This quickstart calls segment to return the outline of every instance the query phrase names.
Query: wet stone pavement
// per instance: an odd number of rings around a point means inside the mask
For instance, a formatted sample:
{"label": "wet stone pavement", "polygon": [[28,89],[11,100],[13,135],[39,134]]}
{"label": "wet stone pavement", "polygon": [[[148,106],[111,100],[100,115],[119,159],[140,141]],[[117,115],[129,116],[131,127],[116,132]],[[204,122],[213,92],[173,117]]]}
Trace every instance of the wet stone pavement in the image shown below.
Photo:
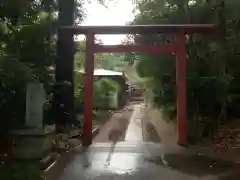
{"label": "wet stone pavement", "polygon": [[143,141],[142,135],[141,116],[141,109],[140,105],[134,105],[134,109],[129,119],[129,123],[125,131],[125,139],[114,143],[108,142],[102,142],[104,143],[97,142],[87,148],[81,147],[77,149],[73,158],[66,166],[64,170],[60,174],[58,180],[136,180],[214,180],[236,180],[240,179],[240,166],[234,163],[217,160],[200,155],[193,154],[184,149],[178,148],[169,148],[153,140],[153,142],[149,142]]}

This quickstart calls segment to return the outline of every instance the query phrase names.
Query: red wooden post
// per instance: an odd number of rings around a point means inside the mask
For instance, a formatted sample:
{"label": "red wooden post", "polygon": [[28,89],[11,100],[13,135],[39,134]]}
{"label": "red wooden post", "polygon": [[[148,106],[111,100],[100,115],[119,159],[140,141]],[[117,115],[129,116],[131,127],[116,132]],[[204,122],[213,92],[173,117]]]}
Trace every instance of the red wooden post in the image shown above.
{"label": "red wooden post", "polygon": [[177,32],[175,36],[176,46],[176,73],[177,93],[177,118],[178,138],[178,144],[181,145],[187,145],[187,118],[186,99],[186,74],[187,66],[186,57],[185,38],[185,34],[181,32]]}
{"label": "red wooden post", "polygon": [[94,63],[94,34],[87,34],[86,37],[86,41],[85,60],[85,67],[84,86],[84,119],[83,138],[83,145],[86,146],[91,145],[92,141],[92,120],[93,100],[93,83]]}

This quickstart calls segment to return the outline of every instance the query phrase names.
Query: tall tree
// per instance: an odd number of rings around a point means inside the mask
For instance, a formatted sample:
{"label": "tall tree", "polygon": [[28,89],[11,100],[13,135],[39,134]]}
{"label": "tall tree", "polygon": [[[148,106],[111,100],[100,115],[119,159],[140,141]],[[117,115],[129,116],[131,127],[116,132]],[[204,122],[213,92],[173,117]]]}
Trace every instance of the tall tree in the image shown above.
{"label": "tall tree", "polygon": [[[204,124],[211,123],[204,127],[200,128],[199,136],[205,131],[207,126],[212,128],[216,125],[214,119],[218,119],[221,115],[221,107],[229,105],[228,99],[230,91],[235,88],[233,82],[239,82],[240,80],[238,75],[239,71],[234,66],[239,63],[235,61],[238,53],[236,49],[239,47],[239,43],[235,43],[239,40],[239,26],[237,22],[239,21],[239,14],[236,9],[240,7],[240,3],[236,0],[227,1],[201,0],[152,0],[154,1],[142,0],[140,1],[136,0],[136,7],[139,12],[136,16],[132,24],[169,24],[192,23],[199,24],[210,23],[219,24],[219,33],[212,37],[203,37],[199,35],[186,36],[186,44],[188,55],[187,82],[188,98],[188,124],[191,125],[193,123],[198,124],[198,127]],[[171,54],[148,54],[136,54],[138,62],[137,69],[138,73],[143,77],[148,78],[152,81],[152,87],[150,87],[154,95],[154,99],[155,105],[167,110],[171,107],[175,107],[175,57]],[[174,40],[171,35],[154,35],[150,36],[142,35],[135,35],[135,44],[162,43],[167,43]],[[171,80],[165,81],[168,76]]]}

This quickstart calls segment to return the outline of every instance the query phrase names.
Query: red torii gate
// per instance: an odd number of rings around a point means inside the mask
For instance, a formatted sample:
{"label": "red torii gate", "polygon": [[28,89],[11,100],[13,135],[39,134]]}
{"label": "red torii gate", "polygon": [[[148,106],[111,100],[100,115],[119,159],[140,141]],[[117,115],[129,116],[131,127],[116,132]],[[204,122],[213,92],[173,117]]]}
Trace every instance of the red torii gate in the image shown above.
{"label": "red torii gate", "polygon": [[[178,139],[178,143],[181,145],[187,145],[187,120],[186,97],[186,68],[187,64],[186,60],[185,37],[186,34],[191,34],[195,33],[204,34],[209,34],[214,33],[216,29],[215,25],[203,24],[191,24],[187,25],[141,25],[119,26],[90,26],[68,27],[62,27],[62,29],[70,31],[75,34],[86,34],[85,68],[84,93],[84,118],[83,141],[83,145],[90,145],[92,142],[92,120],[93,98],[93,82],[94,60],[94,53],[105,52],[167,52],[171,53],[173,52],[176,56],[176,67],[177,99],[177,117]],[[174,34],[175,38],[175,42],[168,44],[140,45],[99,45],[94,43],[94,35],[98,34]]]}

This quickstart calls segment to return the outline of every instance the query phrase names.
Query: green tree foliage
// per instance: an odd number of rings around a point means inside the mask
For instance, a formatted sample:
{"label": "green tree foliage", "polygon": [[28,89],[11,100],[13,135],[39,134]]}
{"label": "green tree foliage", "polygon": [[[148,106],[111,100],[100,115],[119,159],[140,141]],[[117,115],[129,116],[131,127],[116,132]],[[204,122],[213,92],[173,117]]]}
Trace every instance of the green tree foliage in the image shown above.
{"label": "green tree foliage", "polygon": [[54,53],[54,39],[52,36],[56,28],[54,28],[56,20],[56,6],[55,1],[47,1],[50,3],[45,3],[45,1],[18,1],[18,3],[11,1],[2,1],[1,7],[2,9],[0,10],[1,14],[0,16],[2,24],[2,30],[0,33],[2,37],[1,39],[2,49],[5,53],[7,55],[17,59],[22,62],[26,62],[31,63],[32,66],[44,67],[44,65],[51,64],[54,59],[52,58]]}
{"label": "green tree foliage", "polygon": [[114,81],[110,79],[106,78],[101,78],[100,80],[96,81],[94,88],[95,88],[94,93],[94,105],[96,109],[104,108],[108,108],[110,98],[109,100],[110,93],[115,92],[119,89],[119,84]]}
{"label": "green tree foliage", "polygon": [[[136,61],[136,57],[134,52],[128,52],[124,53],[124,60],[126,63],[127,61],[129,66],[133,66],[134,64],[135,59]],[[124,45],[133,45],[134,43],[134,36],[132,35],[127,35],[127,36],[122,43]]]}
{"label": "green tree foliage", "polygon": [[[127,65],[127,64],[128,63],[124,62],[125,58],[125,53],[97,53],[95,54],[94,63],[94,67],[97,68],[101,68],[109,70],[123,71]],[[85,41],[76,41],[75,44],[75,69],[83,69],[84,67],[85,49]],[[102,42],[98,39],[96,39],[96,43],[100,43]]]}
{"label": "green tree foliage", "polygon": [[[200,35],[196,35],[186,36],[187,60],[188,64],[187,71],[187,89],[188,117],[189,129],[195,132],[199,132],[199,136],[206,134],[215,128],[219,121],[226,118],[226,109],[231,103],[229,100],[233,93],[239,93],[239,68],[237,68],[237,64],[239,44],[239,21],[240,15],[237,10],[240,6],[240,2],[236,0],[225,1],[223,0],[216,1],[212,0],[156,0],[150,1],[146,0],[136,1],[136,7],[139,12],[132,23],[133,24],[196,24],[213,23],[219,25],[217,33],[210,37],[204,37]],[[170,113],[176,113],[176,102],[175,91],[176,87],[175,78],[175,58],[173,54],[166,54],[136,54],[137,58],[137,70],[139,75],[152,81],[151,86],[151,90],[154,95],[154,104],[166,110],[172,109]],[[136,44],[147,44],[168,43],[174,40],[173,35],[154,35],[150,36],[140,35],[136,35],[134,38]]]}
{"label": "green tree foliage", "polygon": [[[107,108],[109,103],[109,97],[110,93],[114,92],[119,91],[121,90],[120,85],[116,82],[115,81],[108,78],[102,78],[100,79],[94,83],[94,89],[93,93],[94,101],[94,108],[96,109]],[[84,88],[83,83],[79,82],[79,84],[78,84],[75,96],[76,97],[75,104],[76,111],[79,113],[83,113],[84,103]]]}
{"label": "green tree foliage", "polygon": [[[49,71],[47,67],[53,65],[56,58],[56,45],[57,15],[58,11],[57,4],[58,1],[54,0],[38,0],[40,1],[32,0],[4,0],[0,2],[0,72],[1,76],[0,81],[0,126],[1,128],[0,133],[7,131],[9,126],[14,127],[19,124],[19,122],[24,120],[25,114],[25,100],[26,86],[28,82],[37,80],[45,83],[45,85],[53,84],[54,82],[53,72]],[[79,22],[82,21],[83,15],[82,1],[78,1],[76,4],[75,13],[75,20]],[[47,88],[48,91],[51,88]]]}
{"label": "green tree foliage", "polygon": [[127,64],[128,63],[124,62],[125,54],[123,53],[103,53],[101,54],[102,58],[102,68],[110,70],[119,71],[124,71],[127,65]]}
{"label": "green tree foliage", "polygon": [[[85,51],[85,47],[86,43],[85,40],[81,40],[83,41],[76,41],[75,44],[75,61],[74,65],[76,70],[84,69],[84,65]],[[102,68],[103,61],[104,59],[102,54],[98,53],[96,53],[94,57],[94,68]],[[101,40],[97,39],[95,41],[96,45],[97,43],[101,43]]]}
{"label": "green tree foliage", "polygon": [[76,112],[81,113],[83,113],[84,107],[84,89],[83,82],[78,84],[77,85],[75,93],[75,108]]}
{"label": "green tree foliage", "polygon": [[19,1],[5,0],[0,2],[0,68],[1,72],[0,85],[0,90],[1,94],[0,99],[1,108],[0,115],[0,119],[1,133],[6,132],[10,126],[15,127],[24,120],[25,114],[25,93],[27,83],[34,80],[45,82],[51,82],[53,78],[51,73],[45,68],[52,64],[55,56],[55,39],[54,35],[56,18],[54,14],[56,11],[56,1],[48,1],[47,5],[44,1],[36,1],[30,0],[26,1],[22,0]]}

